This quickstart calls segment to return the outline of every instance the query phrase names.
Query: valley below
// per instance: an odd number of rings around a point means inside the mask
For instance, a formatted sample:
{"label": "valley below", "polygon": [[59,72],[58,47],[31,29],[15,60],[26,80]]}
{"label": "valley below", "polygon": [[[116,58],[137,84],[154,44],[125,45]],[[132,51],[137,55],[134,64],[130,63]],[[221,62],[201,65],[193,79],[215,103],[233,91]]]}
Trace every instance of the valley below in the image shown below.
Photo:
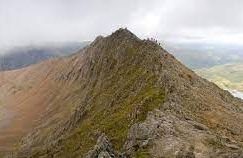
{"label": "valley below", "polygon": [[218,65],[208,68],[204,68],[196,70],[197,73],[208,80],[213,82],[223,89],[230,91],[234,96],[242,99],[243,97],[243,64],[241,63],[230,63],[228,64]]}

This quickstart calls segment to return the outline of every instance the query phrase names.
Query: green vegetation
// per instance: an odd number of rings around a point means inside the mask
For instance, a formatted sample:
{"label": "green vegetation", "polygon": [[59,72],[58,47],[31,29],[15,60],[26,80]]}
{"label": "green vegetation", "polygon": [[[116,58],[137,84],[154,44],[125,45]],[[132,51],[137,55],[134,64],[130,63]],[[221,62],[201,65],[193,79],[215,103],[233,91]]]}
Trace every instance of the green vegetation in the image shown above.
{"label": "green vegetation", "polygon": [[[130,80],[126,80],[122,86],[121,91],[119,91],[120,95],[114,90],[117,88],[115,83],[113,86],[107,87],[106,91],[101,92],[96,95],[93,104],[94,105],[91,109],[87,114],[85,119],[77,131],[72,137],[74,139],[69,139],[66,147],[67,153],[69,153],[76,149],[76,145],[79,144],[81,153],[85,153],[96,143],[95,132],[104,132],[109,138],[117,150],[120,150],[126,138],[128,130],[134,123],[144,121],[146,118],[148,112],[158,107],[163,102],[164,96],[164,91],[159,88],[155,87],[151,78],[147,82],[136,94],[130,94],[131,89],[139,73],[130,73]],[[108,106],[105,106],[110,99],[110,102],[115,95],[119,95],[115,99],[113,103]],[[113,92],[114,96],[111,96]]]}
{"label": "green vegetation", "polygon": [[142,149],[138,150],[135,154],[135,157],[138,158],[149,158],[152,156],[148,153],[150,152],[146,149]]}
{"label": "green vegetation", "polygon": [[[108,74],[104,68],[100,74],[103,81],[101,85],[95,85],[98,82],[90,83],[89,87],[93,87],[89,89],[91,98],[86,106],[90,107],[80,125],[66,141],[63,150],[60,156],[64,157],[76,151],[79,155],[88,152],[96,143],[98,133],[105,133],[113,144],[116,150],[121,150],[122,146],[125,142],[129,130],[132,125],[138,122],[141,122],[145,120],[148,112],[158,108],[163,102],[165,96],[164,89],[157,85],[158,78],[155,74],[140,63],[136,65],[132,65],[135,55],[137,60],[142,57],[137,53],[137,49],[133,48],[129,48],[125,51],[133,57],[128,56],[127,54],[119,66],[111,52],[107,54],[111,55],[108,57],[110,70]],[[103,63],[100,63],[93,67],[91,73],[100,71]],[[147,153],[142,152],[136,157],[146,157]],[[75,93],[81,93],[83,90],[76,90]]]}

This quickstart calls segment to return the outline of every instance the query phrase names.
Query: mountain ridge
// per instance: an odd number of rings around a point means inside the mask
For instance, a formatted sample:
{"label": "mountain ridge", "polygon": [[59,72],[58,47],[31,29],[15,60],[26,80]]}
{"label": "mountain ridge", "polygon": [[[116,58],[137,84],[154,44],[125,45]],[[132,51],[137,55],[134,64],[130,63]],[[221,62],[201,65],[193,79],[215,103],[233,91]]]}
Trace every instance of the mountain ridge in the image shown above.
{"label": "mountain ridge", "polygon": [[[200,77],[184,66],[154,41],[140,39],[126,29],[121,29],[106,37],[99,37],[87,47],[72,56],[58,60],[54,60],[37,65],[21,70],[20,74],[28,70],[33,73],[33,67],[43,69],[44,75],[39,73],[40,69],[35,76],[44,76],[31,85],[33,90],[44,84],[49,84],[43,91],[35,92],[44,99],[48,98],[49,103],[41,103],[44,107],[42,118],[36,117],[40,120],[29,135],[22,140],[18,149],[14,151],[11,157],[96,157],[101,156],[130,157],[225,157],[238,156],[242,154],[242,128],[243,122],[238,118],[243,118],[243,102],[235,98],[228,92],[222,90],[215,85]],[[50,90],[47,95],[43,95],[46,89]],[[5,75],[13,78],[11,72]],[[27,92],[18,92],[17,95]],[[42,83],[44,77],[46,82]],[[54,96],[49,98],[48,94]]]}

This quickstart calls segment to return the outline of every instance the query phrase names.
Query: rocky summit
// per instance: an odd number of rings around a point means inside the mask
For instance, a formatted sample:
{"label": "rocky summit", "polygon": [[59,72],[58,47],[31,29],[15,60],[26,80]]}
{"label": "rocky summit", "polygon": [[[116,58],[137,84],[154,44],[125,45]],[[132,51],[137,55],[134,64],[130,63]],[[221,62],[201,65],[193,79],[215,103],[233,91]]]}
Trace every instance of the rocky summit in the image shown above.
{"label": "rocky summit", "polygon": [[0,92],[1,108],[15,117],[0,116],[5,121],[4,125],[0,123],[0,147],[3,157],[22,158],[100,158],[121,157],[125,158],[134,157],[143,158],[147,157],[168,158],[243,158],[243,101],[234,97],[228,92],[221,89],[214,84],[198,76],[178,61],[154,40],[142,40],[126,29],[120,29],[106,37],[99,36],[88,46],[71,56],[59,59],[52,59],[23,69],[5,72],[0,81]]}

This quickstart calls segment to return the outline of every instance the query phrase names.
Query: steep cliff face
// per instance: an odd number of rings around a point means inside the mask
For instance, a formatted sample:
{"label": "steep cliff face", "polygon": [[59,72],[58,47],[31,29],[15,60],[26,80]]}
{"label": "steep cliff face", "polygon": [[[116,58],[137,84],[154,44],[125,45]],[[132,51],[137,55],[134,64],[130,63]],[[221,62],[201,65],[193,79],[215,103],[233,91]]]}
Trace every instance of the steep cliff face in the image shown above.
{"label": "steep cliff face", "polygon": [[[31,126],[33,130],[23,139],[16,149],[8,156],[13,157],[120,157],[235,157],[242,155],[243,127],[243,102],[233,97],[227,92],[220,89],[215,85],[199,77],[180,63],[154,41],[140,39],[126,29],[120,29],[106,37],[99,37],[87,47],[75,55],[58,60],[49,61],[48,72],[44,70],[45,82],[49,84],[48,88],[52,92],[46,93],[39,90],[35,93],[51,101],[42,103],[43,109],[41,116],[36,116],[38,123]],[[28,93],[40,86],[43,80],[41,75],[36,79],[32,79],[32,87],[26,91],[18,92],[17,96]],[[29,75],[38,67],[41,71],[48,64],[46,63],[18,71],[21,75],[29,69]],[[13,71],[6,74],[11,75]]]}

